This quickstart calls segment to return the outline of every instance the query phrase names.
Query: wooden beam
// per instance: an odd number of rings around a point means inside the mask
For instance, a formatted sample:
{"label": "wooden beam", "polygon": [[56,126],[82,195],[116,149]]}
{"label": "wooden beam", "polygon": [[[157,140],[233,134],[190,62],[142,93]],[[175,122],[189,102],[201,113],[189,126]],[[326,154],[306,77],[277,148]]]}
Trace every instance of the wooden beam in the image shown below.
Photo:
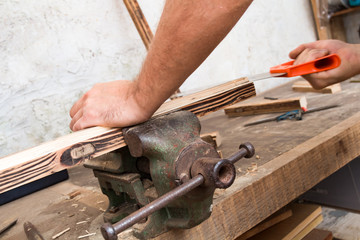
{"label": "wooden beam", "polygon": [[[115,128],[94,127],[73,133],[24,151],[5,157],[0,159],[0,194],[10,190],[64,169],[79,164],[87,159],[93,158],[126,146],[121,129]],[[254,85],[245,78],[241,78],[200,92],[164,103],[154,115],[154,117],[176,111],[183,110],[191,111],[198,116],[202,116],[240,101],[247,98],[255,95],[255,90]]]}
{"label": "wooden beam", "polygon": [[314,89],[307,80],[301,80],[300,81],[296,81],[292,86],[293,91],[302,92],[310,92],[325,93],[329,93],[331,94],[336,93],[341,91],[341,87],[340,83],[334,84],[332,85],[319,90]]}
{"label": "wooden beam", "polygon": [[234,239],[274,213],[278,210],[286,205],[325,178],[336,171],[355,158],[360,155],[360,148],[359,144],[360,134],[360,112],[353,116],[283,154],[271,161],[259,167],[257,172],[250,176],[246,175],[237,178],[231,188],[227,190],[225,195],[221,196],[214,200],[213,211],[209,219],[194,228],[186,230],[173,230],[167,233],[160,235],[157,239]]}
{"label": "wooden beam", "polygon": [[135,0],[123,0],[124,3],[129,13],[144,44],[147,50],[149,49],[151,42],[153,38],[153,34],[142,11],[137,1]]}
{"label": "wooden beam", "polygon": [[250,115],[270,113],[284,112],[288,111],[301,109],[303,108],[307,108],[307,103],[306,99],[303,95],[302,97],[298,97],[286,99],[272,100],[268,100],[260,102],[248,103],[241,103],[225,108],[225,114],[230,117],[246,116]]}

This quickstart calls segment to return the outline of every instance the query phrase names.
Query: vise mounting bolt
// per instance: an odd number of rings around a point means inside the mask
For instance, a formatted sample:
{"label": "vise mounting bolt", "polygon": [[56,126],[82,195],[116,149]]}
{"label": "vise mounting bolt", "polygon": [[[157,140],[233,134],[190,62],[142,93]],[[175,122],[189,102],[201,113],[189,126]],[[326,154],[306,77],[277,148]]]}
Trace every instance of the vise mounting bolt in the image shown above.
{"label": "vise mounting bolt", "polygon": [[194,114],[186,111],[180,111],[152,119],[144,123],[127,129],[123,129],[124,137],[128,147],[121,149],[86,162],[85,167],[94,169],[94,175],[98,178],[102,192],[109,198],[109,206],[104,215],[105,224],[101,228],[102,234],[105,239],[116,240],[119,233],[135,224],[133,233],[135,237],[142,239],[152,238],[173,228],[192,228],[207,219],[211,214],[213,195],[216,188],[228,188],[234,182],[236,175],[234,163],[244,157],[249,158],[254,155],[254,147],[249,143],[241,144],[238,152],[226,159],[221,159],[214,147],[200,138],[200,122]]}

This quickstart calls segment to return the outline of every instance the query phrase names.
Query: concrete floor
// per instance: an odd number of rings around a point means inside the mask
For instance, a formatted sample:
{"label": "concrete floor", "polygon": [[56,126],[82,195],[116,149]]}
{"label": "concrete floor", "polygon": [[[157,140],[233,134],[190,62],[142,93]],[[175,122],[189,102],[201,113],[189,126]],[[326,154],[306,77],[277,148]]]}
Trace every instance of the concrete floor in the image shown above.
{"label": "concrete floor", "polygon": [[[4,205],[0,206],[0,223],[12,218],[18,218],[17,224],[5,233],[0,236],[0,239],[7,240],[21,240],[26,238],[23,228],[23,222],[28,221],[34,224],[45,239],[50,239],[58,233],[70,227],[70,230],[56,239],[63,240],[71,240],[78,239],[78,237],[89,233],[96,234],[83,239],[99,240],[103,239],[100,232],[100,227],[103,223],[102,214],[107,207],[107,199],[100,191],[97,180],[93,175],[92,170],[79,166],[69,170],[70,179]],[[332,231],[335,238],[345,240],[360,240],[360,214],[351,213],[341,210],[323,207],[324,220],[317,228]],[[122,234],[122,239],[134,239],[129,231]],[[70,197],[73,193],[77,193],[75,197]]]}
{"label": "concrete floor", "polygon": [[332,208],[323,207],[322,209],[324,220],[317,228],[330,231],[332,232],[334,237],[339,239],[346,240],[360,240],[360,214]]}

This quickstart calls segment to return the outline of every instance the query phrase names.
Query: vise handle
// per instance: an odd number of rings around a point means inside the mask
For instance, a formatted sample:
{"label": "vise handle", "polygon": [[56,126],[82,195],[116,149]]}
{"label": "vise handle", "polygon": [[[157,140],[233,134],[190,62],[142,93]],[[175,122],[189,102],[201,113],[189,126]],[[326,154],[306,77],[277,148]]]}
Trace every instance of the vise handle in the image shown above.
{"label": "vise handle", "polygon": [[101,228],[102,235],[107,240],[117,240],[117,235],[128,228],[144,219],[156,211],[157,211],[164,207],[177,198],[182,196],[199,186],[225,188],[230,187],[235,178],[234,163],[244,157],[247,158],[251,158],[255,153],[253,145],[249,143],[245,143],[240,145],[239,149],[240,150],[227,159],[222,159],[215,161],[212,159],[200,159],[200,161],[196,161],[193,165],[191,171],[193,177],[188,181],[170,191],[138,210],[129,215],[117,223],[113,225],[109,223],[105,223]]}

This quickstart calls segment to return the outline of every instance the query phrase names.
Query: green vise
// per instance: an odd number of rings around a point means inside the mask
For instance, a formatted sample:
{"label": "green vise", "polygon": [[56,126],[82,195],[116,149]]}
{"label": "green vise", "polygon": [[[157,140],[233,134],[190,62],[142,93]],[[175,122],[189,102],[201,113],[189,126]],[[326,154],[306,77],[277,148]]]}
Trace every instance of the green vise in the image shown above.
{"label": "green vise", "polygon": [[[134,236],[140,239],[148,239],[174,228],[192,228],[207,219],[211,214],[213,194],[216,187],[226,188],[231,185],[235,178],[235,169],[231,160],[221,159],[214,147],[200,138],[200,122],[194,114],[184,111],[180,111],[152,119],[142,124],[123,130],[124,138],[128,146],[97,158],[89,160],[85,163],[85,167],[93,169],[94,175],[98,178],[102,192],[109,198],[109,206],[104,215],[104,219],[107,225],[102,227],[102,233],[105,239],[117,239],[117,234],[128,227],[126,223],[119,228],[115,225],[130,218],[130,222],[138,223],[133,228]],[[237,158],[237,160],[243,156],[250,157],[254,154],[253,146],[248,146]],[[150,205],[165,196],[166,200],[162,199],[162,205],[155,210]],[[185,189],[184,193],[172,195],[170,192]],[[190,182],[199,180],[196,186]],[[142,221],[133,220],[132,215]]]}

